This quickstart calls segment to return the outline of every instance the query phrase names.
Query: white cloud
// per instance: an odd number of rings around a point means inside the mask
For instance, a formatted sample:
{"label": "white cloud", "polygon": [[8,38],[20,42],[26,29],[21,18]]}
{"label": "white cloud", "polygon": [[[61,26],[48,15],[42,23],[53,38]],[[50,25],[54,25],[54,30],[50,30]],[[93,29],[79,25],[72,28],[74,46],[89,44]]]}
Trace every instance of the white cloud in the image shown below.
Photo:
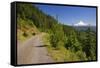
{"label": "white cloud", "polygon": [[74,26],[87,26],[88,24],[82,21],[81,21],[78,23],[74,24]]}

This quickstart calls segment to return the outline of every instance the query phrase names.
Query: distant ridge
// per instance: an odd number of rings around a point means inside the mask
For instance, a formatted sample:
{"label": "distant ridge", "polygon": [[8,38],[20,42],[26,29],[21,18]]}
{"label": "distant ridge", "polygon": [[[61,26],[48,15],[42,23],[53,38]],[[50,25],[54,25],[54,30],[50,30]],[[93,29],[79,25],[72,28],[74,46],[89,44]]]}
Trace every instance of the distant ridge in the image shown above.
{"label": "distant ridge", "polygon": [[77,30],[82,31],[88,30],[86,29],[90,28],[92,31],[96,31],[96,26],[71,26]]}

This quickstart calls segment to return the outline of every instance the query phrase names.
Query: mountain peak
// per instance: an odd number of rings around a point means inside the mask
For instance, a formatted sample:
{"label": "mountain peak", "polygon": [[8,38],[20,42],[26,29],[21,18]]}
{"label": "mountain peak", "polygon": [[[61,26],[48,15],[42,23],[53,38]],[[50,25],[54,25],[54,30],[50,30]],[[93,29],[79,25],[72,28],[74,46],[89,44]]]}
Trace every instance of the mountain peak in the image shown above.
{"label": "mountain peak", "polygon": [[79,22],[73,25],[76,26],[87,26],[88,24],[82,21]]}

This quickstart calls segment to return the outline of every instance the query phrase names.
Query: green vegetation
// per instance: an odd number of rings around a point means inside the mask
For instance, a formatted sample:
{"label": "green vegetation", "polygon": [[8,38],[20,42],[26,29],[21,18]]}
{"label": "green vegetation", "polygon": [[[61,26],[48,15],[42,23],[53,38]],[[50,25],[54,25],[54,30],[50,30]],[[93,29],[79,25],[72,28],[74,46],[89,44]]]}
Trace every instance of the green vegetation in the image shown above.
{"label": "green vegetation", "polygon": [[83,61],[92,60],[96,60],[96,33],[90,30],[92,29],[89,28],[85,31],[78,31],[76,30],[71,26],[61,24],[53,17],[44,13],[40,10],[34,5],[30,4],[22,4],[18,3],[17,6],[17,34],[18,40],[22,41],[26,40],[26,39],[36,35],[36,34],[40,33],[44,33],[43,39],[44,43],[44,45],[46,45],[48,51],[48,55],[50,55],[54,60],[62,62],[75,61]]}
{"label": "green vegetation", "polygon": [[[17,12],[17,37],[18,37],[18,40],[22,41],[22,42],[31,37],[31,36],[34,36],[34,35],[39,33],[39,31],[36,26],[33,24],[34,21],[31,20],[31,19],[29,19],[24,16],[27,16],[27,14],[28,12],[26,14],[27,8],[24,7],[24,5],[21,5],[19,4],[17,5],[17,8],[19,8]],[[23,8],[24,10],[22,10]],[[23,11],[25,11],[24,13]],[[26,5],[27,6],[27,5]],[[25,8],[25,9],[24,8]],[[26,9],[26,10],[25,10]]]}

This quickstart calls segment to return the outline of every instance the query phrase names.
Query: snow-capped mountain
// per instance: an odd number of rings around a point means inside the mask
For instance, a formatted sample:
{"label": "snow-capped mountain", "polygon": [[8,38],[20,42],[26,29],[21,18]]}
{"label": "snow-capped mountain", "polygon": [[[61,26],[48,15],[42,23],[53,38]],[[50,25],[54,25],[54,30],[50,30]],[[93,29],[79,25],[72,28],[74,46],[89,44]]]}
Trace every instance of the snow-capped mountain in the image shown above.
{"label": "snow-capped mountain", "polygon": [[88,24],[82,21],[79,22],[73,25],[76,26],[88,26]]}
{"label": "snow-capped mountain", "polygon": [[73,27],[77,30],[81,31],[82,30],[88,30],[86,29],[91,28],[92,31],[96,31],[96,26],[92,26],[82,21],[78,22],[80,23],[73,24],[75,25]]}

